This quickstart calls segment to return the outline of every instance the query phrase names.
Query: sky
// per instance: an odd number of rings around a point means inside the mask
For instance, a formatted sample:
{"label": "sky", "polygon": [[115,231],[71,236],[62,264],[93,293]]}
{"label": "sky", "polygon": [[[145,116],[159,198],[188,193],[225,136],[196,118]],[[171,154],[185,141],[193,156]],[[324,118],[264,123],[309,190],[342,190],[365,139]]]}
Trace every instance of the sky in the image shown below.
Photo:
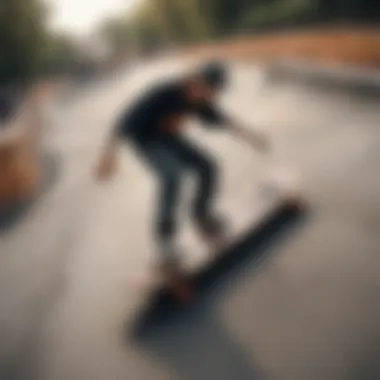
{"label": "sky", "polygon": [[67,32],[79,36],[90,34],[101,20],[111,16],[118,15],[122,13],[126,13],[132,9],[135,4],[142,0],[48,0],[48,2],[52,7],[51,25],[54,29]]}

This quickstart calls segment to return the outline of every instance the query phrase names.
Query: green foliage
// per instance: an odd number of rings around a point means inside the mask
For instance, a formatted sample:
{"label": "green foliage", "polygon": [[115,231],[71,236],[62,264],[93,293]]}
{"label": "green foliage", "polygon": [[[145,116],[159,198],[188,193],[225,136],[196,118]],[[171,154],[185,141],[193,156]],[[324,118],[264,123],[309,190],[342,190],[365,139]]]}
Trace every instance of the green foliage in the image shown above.
{"label": "green foliage", "polygon": [[[106,21],[100,30],[100,34],[109,47],[113,56],[120,57],[131,52],[151,52],[162,47],[174,45],[181,45],[220,38],[245,31],[285,25],[291,25],[300,21],[342,19],[378,19],[380,15],[377,4],[378,0],[141,0],[141,4],[131,16]],[[72,71],[88,63],[75,42],[66,36],[49,36],[46,29],[46,9],[42,0],[0,0],[0,85],[22,81],[29,81],[45,72],[52,74]]]}
{"label": "green foliage", "polygon": [[237,21],[242,18],[245,13],[263,2],[263,0],[243,0],[227,1],[211,0],[207,2],[199,2],[199,6],[202,12],[206,17],[208,24],[212,26],[213,33],[213,37],[219,37],[229,35],[236,31]]}
{"label": "green foliage", "polygon": [[146,0],[138,10],[132,19],[132,27],[138,40],[138,45],[147,45],[148,35],[153,36],[161,43],[177,43],[181,44],[214,39],[231,35],[243,30],[270,24],[275,25],[285,20],[299,17],[311,11],[316,0],[192,0]]}
{"label": "green foliage", "polygon": [[45,75],[50,75],[71,74],[76,70],[78,65],[83,59],[80,53],[80,50],[73,39],[65,35],[50,35],[47,44],[44,56],[43,73]]}
{"label": "green foliage", "polygon": [[134,16],[134,24],[136,27],[137,34],[143,41],[155,39],[157,44],[178,43],[185,43],[191,41],[203,40],[208,35],[207,26],[200,13],[196,0],[149,0],[144,2],[141,7]]}
{"label": "green foliage", "polygon": [[131,48],[132,41],[131,32],[131,28],[129,24],[122,18],[120,19],[107,19],[101,26],[99,32],[100,38],[107,44],[111,54],[114,55],[119,55],[124,51]]}
{"label": "green foliage", "polygon": [[44,25],[46,11],[39,0],[2,0],[0,6],[0,83],[5,84],[16,81],[28,81],[34,78],[38,74],[42,64],[45,52],[46,44],[46,35]]}
{"label": "green foliage", "polygon": [[261,4],[253,8],[242,17],[237,24],[238,28],[247,29],[252,29],[266,27],[271,27],[289,22],[295,21],[313,14],[315,10],[315,0],[276,0],[266,4]]}
{"label": "green foliage", "polygon": [[378,4],[378,0],[316,0],[317,6],[317,14],[319,18],[324,19],[330,19],[335,18],[344,19],[365,21],[370,20],[379,20],[380,16],[380,8]]}
{"label": "green foliage", "polygon": [[121,34],[128,34],[128,45],[125,39],[120,38],[124,43],[117,46],[138,46],[140,50],[145,51],[172,44],[184,44],[221,38],[249,30],[255,30],[315,21],[321,21],[348,17],[352,18],[380,14],[375,12],[377,0],[144,0],[133,16],[126,20],[120,21],[129,25],[126,29],[121,28]]}

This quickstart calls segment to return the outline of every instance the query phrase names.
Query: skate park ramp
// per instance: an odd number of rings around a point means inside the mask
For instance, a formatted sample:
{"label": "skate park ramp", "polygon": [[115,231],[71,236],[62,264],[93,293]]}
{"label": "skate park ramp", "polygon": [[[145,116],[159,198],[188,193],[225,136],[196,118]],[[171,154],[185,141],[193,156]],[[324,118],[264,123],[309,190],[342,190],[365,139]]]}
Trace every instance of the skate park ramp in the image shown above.
{"label": "skate park ramp", "polygon": [[[294,168],[302,176],[303,190],[313,210],[303,223],[287,223],[266,242],[247,254],[230,272],[223,272],[212,291],[199,299],[199,305],[188,312],[170,313],[169,318],[139,338],[130,333],[144,300],[131,279],[157,254],[150,239],[155,198],[154,181],[139,164],[128,147],[122,148],[120,173],[111,183],[100,185],[92,180],[93,168],[116,111],[134,98],[135,94],[151,80],[158,79],[182,66],[176,61],[145,65],[57,113],[45,143],[60,156],[59,177],[28,213],[0,237],[0,378],[21,380],[132,379],[156,380],[243,379],[320,380],[379,379],[380,306],[377,301],[380,290],[379,254],[380,250],[380,181],[378,173],[380,162],[379,112],[377,99],[290,82],[268,82],[260,69],[250,64],[236,64],[231,67],[233,75],[231,88],[220,100],[222,106],[236,117],[269,133],[273,142],[273,154],[267,158],[226,134],[195,129],[188,132],[220,163],[222,186],[217,202],[222,213],[230,216],[237,231],[252,224],[252,220],[264,203],[256,192],[266,171],[279,166]],[[190,248],[185,259],[202,261],[203,252],[192,249],[193,235],[186,221],[182,239]],[[184,216],[188,210],[186,202],[179,212]],[[184,190],[191,192],[191,183]]]}

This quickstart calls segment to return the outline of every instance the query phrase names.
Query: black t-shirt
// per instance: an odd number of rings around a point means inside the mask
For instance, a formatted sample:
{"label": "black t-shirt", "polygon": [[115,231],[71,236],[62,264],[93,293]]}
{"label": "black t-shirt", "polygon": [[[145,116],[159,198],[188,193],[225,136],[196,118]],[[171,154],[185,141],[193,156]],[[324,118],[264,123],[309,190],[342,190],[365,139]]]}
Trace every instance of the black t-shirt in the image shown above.
{"label": "black t-shirt", "polygon": [[165,131],[165,123],[174,117],[191,116],[196,116],[208,126],[220,127],[226,122],[225,118],[215,105],[211,104],[192,105],[186,98],[183,89],[179,83],[174,82],[158,85],[142,97],[138,102],[122,115],[117,127],[117,134],[122,137],[130,138],[140,143],[144,143],[152,140],[164,138],[175,135],[178,131],[170,132]]}

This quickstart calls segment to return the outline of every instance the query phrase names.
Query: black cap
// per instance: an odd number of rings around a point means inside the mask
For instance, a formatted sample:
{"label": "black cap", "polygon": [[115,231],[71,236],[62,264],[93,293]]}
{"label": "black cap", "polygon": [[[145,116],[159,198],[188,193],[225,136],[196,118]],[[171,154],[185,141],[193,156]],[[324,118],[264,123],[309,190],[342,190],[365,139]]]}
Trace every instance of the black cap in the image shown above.
{"label": "black cap", "polygon": [[200,77],[208,84],[215,87],[223,87],[225,84],[227,80],[227,71],[225,67],[222,63],[216,62],[212,62],[203,66],[200,71]]}

